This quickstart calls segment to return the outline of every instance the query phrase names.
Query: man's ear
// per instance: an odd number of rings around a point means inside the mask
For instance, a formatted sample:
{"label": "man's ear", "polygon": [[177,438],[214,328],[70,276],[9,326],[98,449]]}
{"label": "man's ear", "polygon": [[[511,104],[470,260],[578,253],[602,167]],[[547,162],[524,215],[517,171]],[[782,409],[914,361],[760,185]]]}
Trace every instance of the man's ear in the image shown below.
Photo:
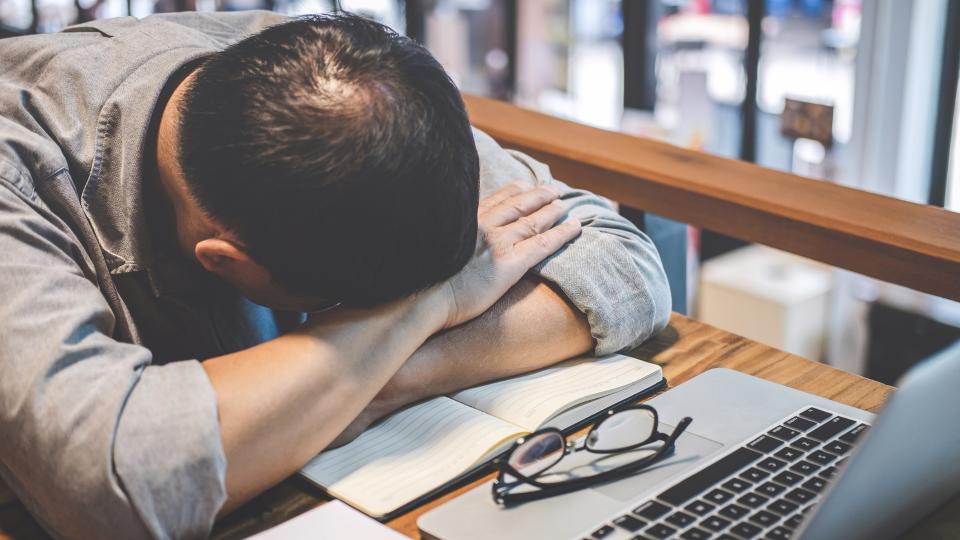
{"label": "man's ear", "polygon": [[244,290],[259,289],[266,287],[272,281],[269,272],[257,262],[239,246],[230,240],[222,238],[207,238],[197,243],[194,249],[195,257],[203,268],[239,288]]}

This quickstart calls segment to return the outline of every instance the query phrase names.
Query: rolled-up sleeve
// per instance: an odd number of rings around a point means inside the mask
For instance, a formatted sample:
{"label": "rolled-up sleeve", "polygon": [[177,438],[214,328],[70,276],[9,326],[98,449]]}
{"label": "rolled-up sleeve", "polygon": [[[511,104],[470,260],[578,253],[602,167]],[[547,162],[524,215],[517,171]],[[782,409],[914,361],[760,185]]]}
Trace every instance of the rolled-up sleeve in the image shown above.
{"label": "rolled-up sleeve", "polygon": [[589,192],[572,188],[553,178],[547,166],[522,153],[503,149],[490,136],[474,129],[481,165],[481,196],[486,195],[509,182],[526,182],[532,185],[551,184],[561,189],[561,198],[570,206],[569,215],[582,222],[581,236],[534,268],[535,273],[559,287],[570,302],[585,314],[596,343],[594,354],[606,354],[636,346],[664,328],[669,320],[671,305],[669,285],[656,248],[646,235],[617,213],[608,201]]}
{"label": "rolled-up sleeve", "polygon": [[220,437],[215,393],[199,362],[189,361],[153,366],[151,353],[141,346],[115,341],[111,336],[115,321],[77,242],[66,226],[40,204],[0,179],[0,476],[54,536],[74,538],[206,537],[210,533],[215,515],[225,500],[225,458]]}

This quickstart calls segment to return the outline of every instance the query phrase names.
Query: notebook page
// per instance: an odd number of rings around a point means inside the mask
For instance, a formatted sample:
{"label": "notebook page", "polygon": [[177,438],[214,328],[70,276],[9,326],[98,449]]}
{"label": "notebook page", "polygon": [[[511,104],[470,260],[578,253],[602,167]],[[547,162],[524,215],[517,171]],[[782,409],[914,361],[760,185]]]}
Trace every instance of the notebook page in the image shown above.
{"label": "notebook page", "polygon": [[653,364],[622,355],[611,355],[598,358],[587,357],[570,360],[550,368],[468,389],[452,395],[453,399],[533,432],[555,414],[580,404],[640,382],[660,373],[660,368]]}
{"label": "notebook page", "polygon": [[303,475],[327,489],[331,494],[375,516],[384,515],[446,483],[469,470],[493,448],[502,446],[522,434],[519,428],[445,397],[439,397],[399,412],[361,434],[357,439],[342,447],[321,453],[300,471]]}

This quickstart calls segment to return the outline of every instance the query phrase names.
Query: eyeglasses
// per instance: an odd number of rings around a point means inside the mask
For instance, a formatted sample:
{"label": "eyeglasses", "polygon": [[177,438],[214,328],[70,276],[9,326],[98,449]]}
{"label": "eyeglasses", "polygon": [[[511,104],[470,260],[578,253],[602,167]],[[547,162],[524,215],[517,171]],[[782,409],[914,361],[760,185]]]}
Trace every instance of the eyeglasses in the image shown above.
{"label": "eyeglasses", "polygon": [[[567,440],[561,432],[554,428],[545,428],[517,440],[507,454],[494,462],[499,474],[492,487],[493,498],[498,505],[507,506],[564,494],[597,484],[618,480],[637,473],[672,453],[675,442],[693,420],[688,417],[682,419],[670,435],[658,431],[658,413],[652,406],[640,404],[609,410],[593,426],[579,444]],[[597,454],[620,454],[642,449],[651,446],[650,451],[637,459],[589,476],[571,478],[561,474],[547,476],[544,474],[560,462],[565,456],[581,450]],[[525,484],[537,488],[519,491],[515,488]],[[654,448],[654,443],[662,443]]]}

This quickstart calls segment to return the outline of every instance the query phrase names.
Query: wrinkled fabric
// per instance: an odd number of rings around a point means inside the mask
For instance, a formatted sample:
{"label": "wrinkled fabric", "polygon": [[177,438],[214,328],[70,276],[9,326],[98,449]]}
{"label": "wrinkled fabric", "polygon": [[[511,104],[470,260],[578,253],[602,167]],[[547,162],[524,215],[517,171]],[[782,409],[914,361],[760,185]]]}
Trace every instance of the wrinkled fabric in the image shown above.
{"label": "wrinkled fabric", "polygon": [[672,308],[669,286],[656,248],[647,236],[615,211],[609,201],[586,191],[574,189],[553,178],[547,166],[520,152],[503,150],[493,139],[478,130],[474,130],[481,163],[481,196],[485,195],[508,183],[518,181],[533,186],[549,184],[561,190],[561,198],[570,208],[568,216],[579,220],[583,226],[580,237],[538,265],[533,272],[558,286],[572,303],[586,315],[595,343],[595,354],[603,355],[634,347],[665,328]]}
{"label": "wrinkled fabric", "polygon": [[[177,70],[253,32],[286,19],[266,11],[210,14],[187,13],[107,20],[72,27],[59,34],[0,40],[0,477],[53,536],[71,538],[200,538],[208,536],[217,512],[225,500],[225,458],[221,444],[214,391],[200,364],[201,359],[241,350],[276,336],[300,323],[301,315],[276,312],[253,304],[197,267],[152,245],[144,207],[144,179],[151,119],[164,86]],[[605,200],[555,181],[545,166],[521,154],[503,150],[485,134],[475,132],[481,159],[481,189],[485,194],[511,181],[557,185],[584,227],[582,236],[533,270],[558,287],[587,316],[599,355],[638,344],[665,325],[670,311],[669,289],[656,251],[648,238],[616,213]]]}

